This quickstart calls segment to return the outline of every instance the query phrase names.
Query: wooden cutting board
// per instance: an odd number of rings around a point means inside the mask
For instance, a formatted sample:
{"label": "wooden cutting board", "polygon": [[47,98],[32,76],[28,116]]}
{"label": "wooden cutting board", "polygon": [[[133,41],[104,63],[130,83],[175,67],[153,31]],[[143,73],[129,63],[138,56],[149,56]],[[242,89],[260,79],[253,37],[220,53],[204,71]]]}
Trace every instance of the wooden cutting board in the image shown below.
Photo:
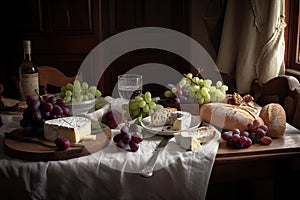
{"label": "wooden cutting board", "polygon": [[[103,130],[92,134],[96,134],[96,140],[84,141],[80,142],[81,146],[73,146],[63,151],[57,150],[54,142],[50,141],[46,141],[42,142],[47,144],[45,145],[41,145],[43,144],[22,141],[13,139],[6,137],[4,139],[4,149],[7,154],[13,157],[19,158],[24,160],[33,161],[44,161],[59,160],[63,160],[85,156],[89,155],[98,151],[106,147],[109,143],[111,141],[112,135],[111,129],[107,126],[103,126],[101,130]],[[23,136],[24,129],[20,128],[8,133],[14,135],[19,136]]]}

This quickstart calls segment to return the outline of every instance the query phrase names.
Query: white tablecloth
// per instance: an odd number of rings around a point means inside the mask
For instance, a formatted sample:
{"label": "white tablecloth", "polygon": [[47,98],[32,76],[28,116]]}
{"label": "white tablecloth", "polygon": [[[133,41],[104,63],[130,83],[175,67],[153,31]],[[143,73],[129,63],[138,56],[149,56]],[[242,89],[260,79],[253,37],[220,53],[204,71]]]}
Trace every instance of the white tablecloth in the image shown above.
{"label": "white tablecloth", "polygon": [[[7,156],[3,149],[3,132],[12,130],[19,125],[17,122],[11,121],[0,127],[0,189],[1,199],[50,199],[61,200],[74,199],[122,199],[126,200],[139,199],[205,199],[208,184],[212,168],[218,147],[218,140],[221,134],[218,132],[213,140],[202,146],[199,150],[194,152],[181,149],[175,142],[174,138],[170,140],[164,151],[160,153],[155,167],[153,176],[149,178],[142,177],[139,173],[151,156],[155,148],[163,137],[161,136],[148,136],[141,144],[140,149],[136,152],[121,151],[112,143],[102,150],[91,155],[78,158],[60,161],[36,162],[31,162],[18,159]],[[105,111],[98,111],[95,116],[99,118]],[[118,130],[113,130],[114,134]]]}

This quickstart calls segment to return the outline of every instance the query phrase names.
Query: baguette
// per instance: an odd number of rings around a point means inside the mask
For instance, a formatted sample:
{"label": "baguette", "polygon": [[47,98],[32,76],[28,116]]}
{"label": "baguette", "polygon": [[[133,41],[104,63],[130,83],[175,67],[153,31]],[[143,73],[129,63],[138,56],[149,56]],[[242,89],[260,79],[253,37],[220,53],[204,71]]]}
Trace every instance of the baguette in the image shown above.
{"label": "baguette", "polygon": [[247,109],[247,106],[240,106],[223,103],[209,103],[201,106],[200,111],[200,120],[206,122],[223,129],[226,130],[233,130],[237,128],[241,131],[247,130],[247,126],[249,123],[253,123],[255,119],[259,120],[260,124],[261,125],[265,124],[261,117]]}

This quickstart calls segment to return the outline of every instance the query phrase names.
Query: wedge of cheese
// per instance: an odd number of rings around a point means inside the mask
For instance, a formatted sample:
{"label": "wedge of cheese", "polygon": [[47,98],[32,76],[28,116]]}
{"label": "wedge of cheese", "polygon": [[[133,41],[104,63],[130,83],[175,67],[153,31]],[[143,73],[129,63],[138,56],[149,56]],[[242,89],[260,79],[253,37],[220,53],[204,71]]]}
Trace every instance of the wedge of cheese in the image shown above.
{"label": "wedge of cheese", "polygon": [[201,126],[203,127],[199,127],[199,128],[186,131],[178,132],[174,133],[174,136],[177,144],[181,146],[183,149],[195,151],[199,149],[203,143],[210,141],[214,136],[215,134],[215,129],[214,129],[211,127],[205,126]]}
{"label": "wedge of cheese", "polygon": [[72,142],[76,143],[84,139],[93,139],[94,135],[91,135],[91,120],[87,118],[83,117],[62,117],[64,118],[59,118],[45,121],[44,126],[44,137],[48,140],[54,141],[57,137],[58,136],[62,136],[68,139]]}
{"label": "wedge of cheese", "polygon": [[163,126],[163,130],[175,130],[173,131],[189,129],[191,124],[191,113],[181,111],[177,111],[177,109],[175,108],[164,108],[154,112],[151,116],[151,122],[153,126]]}
{"label": "wedge of cheese", "polygon": [[175,113],[177,113],[177,117],[173,123],[172,125],[172,129],[176,131],[179,130],[186,130],[190,128],[192,116],[191,117],[191,113],[178,111]]}

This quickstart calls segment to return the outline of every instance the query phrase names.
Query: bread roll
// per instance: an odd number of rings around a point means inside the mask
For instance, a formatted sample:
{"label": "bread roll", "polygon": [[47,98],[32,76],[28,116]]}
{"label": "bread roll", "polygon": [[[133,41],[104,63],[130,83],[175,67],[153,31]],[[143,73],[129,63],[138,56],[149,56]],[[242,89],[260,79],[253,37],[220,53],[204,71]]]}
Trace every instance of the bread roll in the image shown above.
{"label": "bread roll", "polygon": [[232,130],[236,128],[237,128],[241,131],[242,131],[246,130],[249,123],[253,123],[255,119],[259,120],[260,124],[263,125],[264,121],[256,114],[250,111],[251,110],[246,107],[248,106],[240,106],[223,103],[209,103],[201,106],[200,111],[200,119],[205,122],[209,123],[223,129],[228,130]]}
{"label": "bread roll", "polygon": [[286,126],[286,114],[284,109],[280,104],[276,103],[272,103],[265,105],[261,110],[259,115],[264,121],[264,122],[268,127],[267,135],[268,135],[271,137],[277,138],[283,136],[285,132]]}

